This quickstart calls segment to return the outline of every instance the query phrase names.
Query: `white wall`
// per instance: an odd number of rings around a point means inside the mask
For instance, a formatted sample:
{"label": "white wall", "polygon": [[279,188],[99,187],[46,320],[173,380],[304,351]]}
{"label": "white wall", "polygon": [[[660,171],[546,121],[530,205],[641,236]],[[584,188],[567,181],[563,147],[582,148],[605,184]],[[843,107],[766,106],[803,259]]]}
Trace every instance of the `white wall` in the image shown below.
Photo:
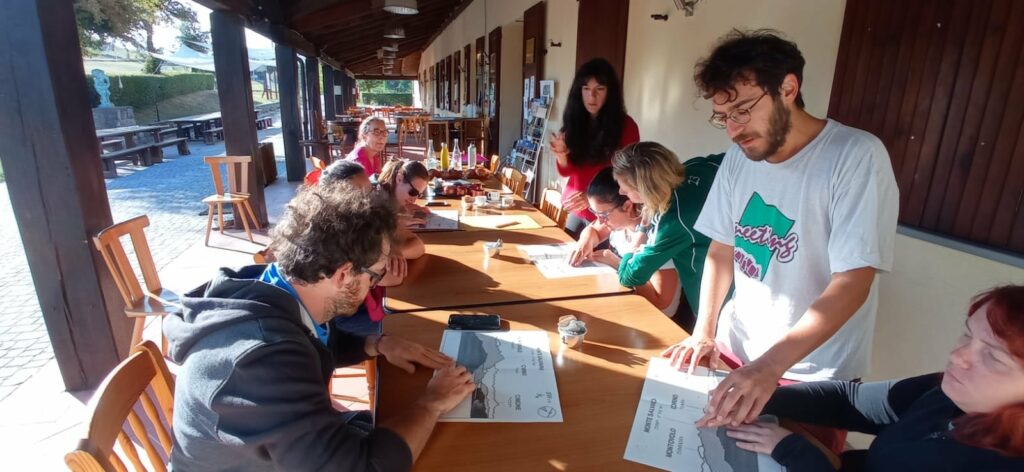
{"label": "white wall", "polygon": [[[695,62],[708,54],[717,39],[732,29],[772,28],[780,31],[800,48],[806,60],[802,89],[807,111],[822,118],[827,110],[844,14],[845,0],[774,0],[767,2],[740,0],[714,0],[697,3],[694,17],[685,17],[670,0],[631,0],[629,17],[624,80],[625,98],[628,112],[638,122],[641,139],[661,142],[684,160],[694,156],[724,151],[730,143],[725,133],[710,126],[706,121],[711,112],[710,104],[699,97],[692,78]],[[654,21],[650,15],[669,14],[668,21]]]}
{"label": "white wall", "polygon": [[879,309],[876,324],[870,379],[892,379],[941,370],[945,367],[947,355],[963,330],[967,308],[971,297],[988,288],[1011,283],[1024,285],[1024,269],[1004,264],[900,234],[896,240],[894,270],[880,276]]}
{"label": "white wall", "polygon": [[[501,26],[503,30],[502,45],[501,112],[500,149],[503,155],[510,152],[515,139],[520,138],[522,97],[522,22],[523,12],[539,0],[475,0],[425,49],[421,57],[420,70],[427,69],[439,60],[470,44],[474,57],[476,53],[476,39],[487,34],[496,27]],[[546,0],[546,39],[562,43],[561,48],[549,48],[543,57],[545,74],[540,79],[556,80],[555,106],[551,112],[551,127],[557,129],[560,125],[561,105],[565,102],[564,91],[571,83],[575,68],[576,34],[578,6],[577,0]],[[542,156],[536,182],[542,187],[557,177],[553,165],[546,156]],[[471,69],[472,95],[468,97],[469,102],[476,99],[476,73],[475,65]]]}

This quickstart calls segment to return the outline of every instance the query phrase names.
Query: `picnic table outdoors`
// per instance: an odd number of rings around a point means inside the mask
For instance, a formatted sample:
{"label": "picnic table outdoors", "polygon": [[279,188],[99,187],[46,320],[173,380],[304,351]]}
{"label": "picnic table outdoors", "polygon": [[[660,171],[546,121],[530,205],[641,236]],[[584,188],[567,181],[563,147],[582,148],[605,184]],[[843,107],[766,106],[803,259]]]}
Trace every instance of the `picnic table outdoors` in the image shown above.
{"label": "picnic table outdoors", "polygon": [[[423,311],[387,316],[383,324],[384,333],[402,337],[429,347],[438,347],[450,314],[499,314],[511,330],[544,330],[548,335],[563,418],[562,423],[503,423],[439,422],[413,469],[418,471],[437,470],[451,471],[592,470],[653,470],[648,467],[623,458],[650,358],[658,356],[664,348],[686,337],[687,333],[643,298],[635,295],[616,296],[444,310]],[[411,375],[386,362],[377,362],[376,420],[382,424],[401,415],[424,389],[432,374],[431,370],[421,368]],[[556,325],[558,316],[573,314],[587,323],[588,331],[583,344],[575,349],[562,348]],[[448,292],[448,297],[463,296]]]}
{"label": "picnic table outdoors", "polygon": [[[130,160],[136,165],[143,165],[147,166],[163,161],[163,147],[177,146],[179,155],[186,155],[190,153],[184,138],[163,139],[164,130],[162,126],[150,125],[146,126],[131,126],[97,130],[96,135],[102,152],[101,157],[105,178],[117,178],[116,162],[120,160]],[[137,142],[137,138],[149,134],[150,142]],[[109,145],[114,149],[108,149]]]}

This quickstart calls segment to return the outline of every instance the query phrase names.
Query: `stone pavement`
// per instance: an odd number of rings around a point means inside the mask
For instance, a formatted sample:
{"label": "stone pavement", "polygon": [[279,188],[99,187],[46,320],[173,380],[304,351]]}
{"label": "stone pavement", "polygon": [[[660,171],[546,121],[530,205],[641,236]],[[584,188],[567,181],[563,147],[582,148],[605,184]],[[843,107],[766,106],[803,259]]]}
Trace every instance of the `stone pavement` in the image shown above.
{"label": "stone pavement", "polygon": [[[175,147],[165,148],[165,163],[146,168],[127,165],[119,166],[119,178],[106,180],[113,221],[121,221],[144,214],[149,216],[150,222],[146,235],[158,270],[164,268],[177,256],[201,239],[205,231],[206,217],[198,215],[206,209],[200,200],[214,192],[209,168],[203,161],[203,156],[224,155],[223,141],[212,146],[190,141],[191,155],[177,156]],[[9,197],[6,183],[0,183],[0,260],[5,261],[5,277],[0,278],[0,402],[54,357],[41,314]],[[284,179],[283,146],[279,127],[258,131],[261,142],[272,142],[278,158],[279,179]]]}

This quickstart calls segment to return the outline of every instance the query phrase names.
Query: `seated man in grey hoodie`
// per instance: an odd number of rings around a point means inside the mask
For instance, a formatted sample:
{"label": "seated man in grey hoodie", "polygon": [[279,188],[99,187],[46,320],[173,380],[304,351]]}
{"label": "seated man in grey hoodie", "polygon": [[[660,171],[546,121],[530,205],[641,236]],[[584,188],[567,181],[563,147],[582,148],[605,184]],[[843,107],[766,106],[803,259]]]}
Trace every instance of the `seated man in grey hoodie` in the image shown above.
{"label": "seated man in grey hoodie", "polygon": [[[303,471],[309,470],[382,471],[408,470],[423,448],[439,416],[453,408],[475,388],[469,373],[438,351],[389,335],[355,336],[332,328],[332,318],[351,315],[384,274],[396,225],[391,205],[371,194],[343,185],[310,187],[295,197],[272,234],[276,264],[243,267],[237,271],[223,269],[208,283],[183,297],[184,312],[166,318],[164,328],[171,358],[181,365],[176,384],[173,425],[175,443],[171,459],[174,470]],[[334,368],[356,363],[372,356],[383,356],[387,361],[412,373],[415,364],[438,370],[424,392],[399,419],[374,427],[369,412],[342,412],[334,410],[327,388]]]}

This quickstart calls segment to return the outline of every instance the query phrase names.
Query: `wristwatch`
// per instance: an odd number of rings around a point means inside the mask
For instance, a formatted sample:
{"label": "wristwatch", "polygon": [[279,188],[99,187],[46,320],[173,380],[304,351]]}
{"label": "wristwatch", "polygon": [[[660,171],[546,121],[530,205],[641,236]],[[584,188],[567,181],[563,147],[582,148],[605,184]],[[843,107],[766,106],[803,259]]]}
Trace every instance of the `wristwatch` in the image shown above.
{"label": "wristwatch", "polygon": [[645,233],[649,232],[652,228],[652,226],[650,225],[637,224],[634,231],[640,233]]}

